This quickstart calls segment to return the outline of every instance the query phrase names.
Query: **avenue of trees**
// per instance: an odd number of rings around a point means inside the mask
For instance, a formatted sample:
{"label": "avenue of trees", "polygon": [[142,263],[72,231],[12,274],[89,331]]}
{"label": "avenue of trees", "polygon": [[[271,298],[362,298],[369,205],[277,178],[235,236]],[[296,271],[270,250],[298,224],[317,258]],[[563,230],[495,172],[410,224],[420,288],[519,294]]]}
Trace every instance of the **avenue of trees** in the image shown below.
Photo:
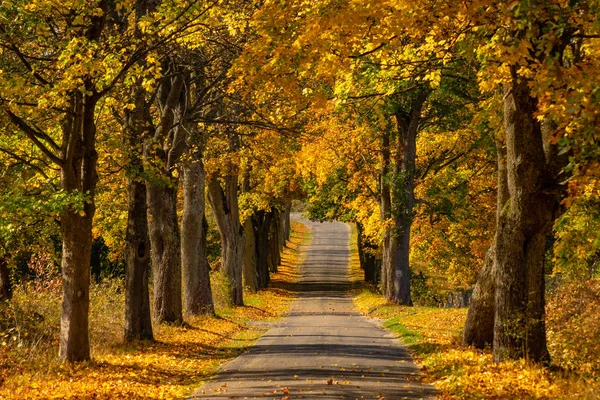
{"label": "avenue of trees", "polygon": [[125,340],[153,339],[152,323],[182,323],[186,314],[213,314],[207,226],[213,221],[220,235],[220,272],[226,280],[230,304],[243,305],[243,288],[253,291],[266,287],[290,231],[291,201],[303,200],[312,219],[352,221],[357,229],[361,265],[367,281],[378,286],[388,301],[409,306],[426,296],[415,289],[424,272],[465,291],[474,287],[463,339],[466,344],[493,348],[495,361],[520,358],[549,362],[545,324],[545,282],[550,274],[584,282],[600,273],[600,132],[600,90],[593,77],[600,68],[600,4],[596,1],[336,1],[327,1],[67,0],[62,2],[13,0],[0,4],[0,298],[10,301],[12,287],[26,278],[17,265],[44,259],[48,268],[60,263],[63,297],[60,336],[60,358],[69,362],[89,359],[89,291],[95,244],[102,240],[113,259],[123,261],[126,298]]}

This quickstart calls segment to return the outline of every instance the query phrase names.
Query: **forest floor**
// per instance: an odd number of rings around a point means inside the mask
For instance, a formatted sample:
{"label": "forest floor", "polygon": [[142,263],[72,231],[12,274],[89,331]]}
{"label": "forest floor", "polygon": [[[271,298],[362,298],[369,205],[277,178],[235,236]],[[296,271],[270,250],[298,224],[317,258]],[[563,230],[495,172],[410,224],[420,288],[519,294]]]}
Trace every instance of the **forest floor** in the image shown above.
{"label": "forest floor", "polygon": [[263,334],[269,324],[277,320],[286,313],[295,295],[293,283],[298,279],[298,268],[303,261],[304,248],[310,241],[310,231],[305,225],[294,223],[291,238],[284,252],[279,272],[272,275],[272,283],[269,288],[258,293],[245,293],[245,307],[227,307],[219,304],[219,281],[215,278],[213,288],[217,302],[216,317],[187,317],[185,326],[154,326],[156,342],[144,342],[128,345],[122,343],[124,298],[121,281],[105,282],[92,288],[90,324],[92,348],[92,361],[72,365],[59,363],[57,359],[60,306],[60,291],[55,288],[19,288],[11,302],[0,310],[0,318],[13,320],[11,327],[0,333],[0,399],[72,399],[93,398],[97,399],[182,398],[190,395],[192,391],[212,376],[221,364],[241,354]]}
{"label": "forest floor", "polygon": [[[466,319],[467,309],[422,307],[418,306],[410,307],[391,305],[372,287],[363,282],[355,242],[352,247],[351,274],[356,287],[354,301],[356,308],[366,316],[378,319],[405,344],[420,365],[426,381],[432,383],[439,391],[438,397],[447,399],[600,399],[600,321],[598,317],[600,309],[600,280],[595,280],[584,286],[566,286],[558,293],[552,294],[547,302],[551,317],[547,319],[548,344],[554,364],[549,368],[523,361],[493,363],[490,349],[482,351],[461,344],[461,333]],[[591,319],[583,319],[584,315],[592,315]]]}

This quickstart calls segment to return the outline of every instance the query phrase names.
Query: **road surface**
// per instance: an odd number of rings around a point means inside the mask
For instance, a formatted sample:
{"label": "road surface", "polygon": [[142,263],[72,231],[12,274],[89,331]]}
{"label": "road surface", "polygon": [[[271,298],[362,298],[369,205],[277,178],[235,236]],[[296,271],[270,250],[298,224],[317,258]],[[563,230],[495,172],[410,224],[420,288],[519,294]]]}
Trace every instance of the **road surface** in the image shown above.
{"label": "road surface", "polygon": [[194,393],[192,399],[347,399],[410,399],[435,398],[434,387],[418,382],[419,369],[412,361],[406,349],[389,333],[355,311],[348,290],[350,286],[348,278],[349,248],[349,226],[341,223],[314,223],[303,220],[312,230],[313,238],[301,271],[302,277],[299,283],[299,296],[292,304],[288,315],[275,327],[271,329],[246,353],[224,365],[213,381],[207,383]]}

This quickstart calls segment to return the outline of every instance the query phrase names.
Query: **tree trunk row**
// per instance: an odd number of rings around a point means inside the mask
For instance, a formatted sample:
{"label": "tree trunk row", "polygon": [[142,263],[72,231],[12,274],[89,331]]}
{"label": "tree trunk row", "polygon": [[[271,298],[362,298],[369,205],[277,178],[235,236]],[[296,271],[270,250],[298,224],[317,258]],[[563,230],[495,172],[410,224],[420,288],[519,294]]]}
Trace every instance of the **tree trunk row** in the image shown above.
{"label": "tree trunk row", "polygon": [[244,286],[253,292],[267,287],[270,280],[270,272],[276,272],[277,267],[281,261],[281,254],[282,249],[289,238],[291,230],[290,215],[291,205],[287,205],[281,212],[274,208],[268,212],[261,210],[254,213],[244,224],[245,245],[244,262]]}

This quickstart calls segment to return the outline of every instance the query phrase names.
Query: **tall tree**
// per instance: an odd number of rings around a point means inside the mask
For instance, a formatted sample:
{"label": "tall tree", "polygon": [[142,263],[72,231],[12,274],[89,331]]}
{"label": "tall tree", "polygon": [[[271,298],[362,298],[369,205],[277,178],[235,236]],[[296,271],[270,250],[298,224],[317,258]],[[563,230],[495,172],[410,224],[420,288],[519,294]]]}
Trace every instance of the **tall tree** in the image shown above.
{"label": "tall tree", "polygon": [[[223,272],[230,286],[229,298],[233,305],[243,305],[242,267],[243,263],[244,237],[244,230],[240,220],[240,213],[238,201],[238,166],[230,164],[224,172],[222,177],[215,173],[210,175],[207,182],[208,194],[212,208],[220,233],[221,238],[222,264]],[[239,147],[239,138],[237,133],[228,131],[229,152],[236,152]]]}
{"label": "tall tree", "polygon": [[[25,3],[15,3],[9,8],[2,8],[3,20],[14,22],[9,25],[1,24],[0,30],[3,52],[2,67],[11,72],[2,74],[2,109],[8,120],[16,127],[54,163],[61,168],[61,188],[72,200],[61,213],[63,296],[59,354],[61,359],[69,361],[81,361],[89,358],[88,318],[92,225],[95,209],[94,197],[97,179],[96,164],[96,106],[118,75],[109,75],[109,80],[100,78],[101,68],[91,66],[97,62],[104,68],[102,58],[108,49],[103,39],[110,10],[110,2],[96,1],[92,9],[68,2],[57,6],[41,3],[31,8]],[[16,81],[23,90],[14,91]],[[56,140],[56,131],[60,131],[60,139]]]}
{"label": "tall tree", "polygon": [[147,131],[150,118],[145,89],[139,83],[133,89],[133,102],[135,109],[125,111],[124,124],[125,144],[129,154],[129,160],[127,182],[128,204],[128,216],[126,236],[126,250],[125,254],[126,268],[125,325],[125,340],[153,340],[153,335],[148,285],[150,264],[150,245],[148,230],[146,187],[143,177],[144,170],[143,163],[143,139]]}

